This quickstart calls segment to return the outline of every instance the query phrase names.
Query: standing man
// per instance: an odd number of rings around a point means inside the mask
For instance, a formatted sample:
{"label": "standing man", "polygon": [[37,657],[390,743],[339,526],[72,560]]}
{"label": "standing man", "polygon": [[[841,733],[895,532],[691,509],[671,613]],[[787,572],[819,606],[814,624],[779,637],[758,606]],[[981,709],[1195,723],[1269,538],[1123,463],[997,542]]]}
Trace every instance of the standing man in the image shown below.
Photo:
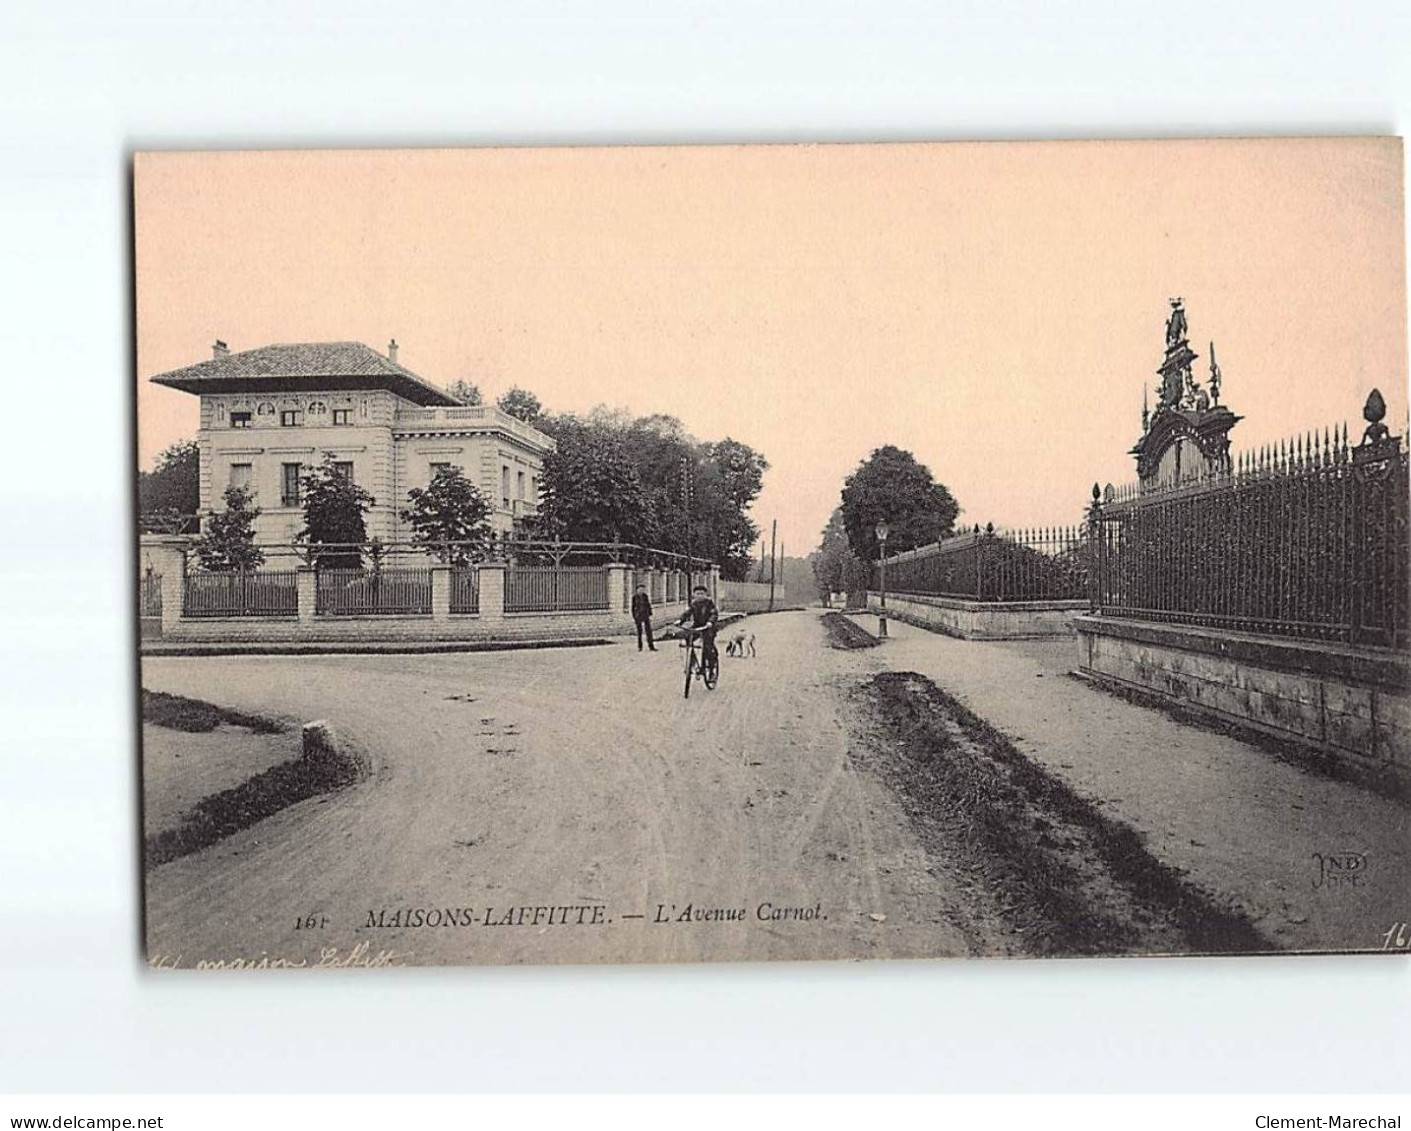
{"label": "standing man", "polygon": [[650,651],[656,652],[653,636],[651,620],[653,609],[645,584],[638,584],[632,599],[631,609],[634,622],[636,627],[638,650],[643,650],[643,634]]}

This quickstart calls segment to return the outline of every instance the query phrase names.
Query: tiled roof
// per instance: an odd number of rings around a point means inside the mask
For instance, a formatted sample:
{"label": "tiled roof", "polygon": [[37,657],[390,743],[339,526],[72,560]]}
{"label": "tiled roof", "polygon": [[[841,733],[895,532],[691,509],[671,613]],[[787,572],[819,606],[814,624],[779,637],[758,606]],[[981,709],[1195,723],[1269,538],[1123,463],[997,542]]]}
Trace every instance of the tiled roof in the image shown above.
{"label": "tiled roof", "polygon": [[150,378],[155,383],[193,393],[275,388],[286,381],[291,388],[310,386],[313,381],[331,379],[340,387],[361,386],[390,389],[422,405],[456,405],[460,403],[447,392],[360,342],[276,344],[221,356]]}

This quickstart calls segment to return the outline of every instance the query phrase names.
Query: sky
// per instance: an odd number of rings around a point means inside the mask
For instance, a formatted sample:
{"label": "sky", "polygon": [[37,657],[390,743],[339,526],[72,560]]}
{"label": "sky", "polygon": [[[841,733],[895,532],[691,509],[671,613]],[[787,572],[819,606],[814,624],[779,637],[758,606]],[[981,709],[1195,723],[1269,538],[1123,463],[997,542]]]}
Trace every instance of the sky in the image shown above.
{"label": "sky", "polygon": [[752,514],[767,538],[772,519],[789,555],[814,549],[847,475],[880,444],[910,449],[958,499],[962,521],[1016,528],[1077,523],[1094,484],[1132,481],[1144,385],[1155,384],[1171,297],[1183,297],[1201,379],[1214,340],[1228,407],[1245,418],[1230,434],[1235,452],[1345,420],[1356,436],[1368,391],[1381,388],[1393,432],[1405,431],[1407,369],[1402,152],[1398,139],[244,152],[138,154],[135,166],[139,463],[197,430],[197,398],[149,384],[150,376],[209,358],[217,337],[237,351],[277,342],[359,340],[382,351],[396,338],[400,363],[437,384],[467,378],[493,399],[514,384],[533,390],[550,410],[586,412],[599,403],[679,417],[698,439],[736,438],[760,450],[771,464]]}

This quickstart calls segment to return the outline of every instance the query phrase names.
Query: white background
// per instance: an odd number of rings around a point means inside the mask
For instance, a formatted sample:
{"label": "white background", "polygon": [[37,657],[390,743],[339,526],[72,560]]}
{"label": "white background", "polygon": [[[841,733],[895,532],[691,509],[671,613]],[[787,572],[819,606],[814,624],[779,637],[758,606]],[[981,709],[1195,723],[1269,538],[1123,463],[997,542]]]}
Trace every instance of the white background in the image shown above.
{"label": "white background", "polygon": [[363,976],[146,976],[138,959],[134,637],[131,623],[132,351],[128,157],[137,148],[1101,137],[1400,132],[1411,103],[1411,22],[1400,4],[833,4],[372,4],[367,2],[12,4],[0,14],[0,862],[0,1090],[92,1090],[831,1089],[1369,1091],[1410,1088],[1411,967],[1404,961],[1358,958],[401,971]]}

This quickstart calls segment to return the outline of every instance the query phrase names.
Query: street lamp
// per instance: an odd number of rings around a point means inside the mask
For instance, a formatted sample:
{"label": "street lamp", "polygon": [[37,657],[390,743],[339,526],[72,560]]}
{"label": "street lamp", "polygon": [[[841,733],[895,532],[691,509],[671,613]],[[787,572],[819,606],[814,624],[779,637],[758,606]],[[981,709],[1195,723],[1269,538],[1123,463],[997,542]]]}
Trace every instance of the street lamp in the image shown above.
{"label": "street lamp", "polygon": [[886,607],[886,543],[889,533],[889,526],[885,519],[876,522],[875,533],[879,547],[880,575],[880,590],[879,637],[884,639],[888,637]]}

